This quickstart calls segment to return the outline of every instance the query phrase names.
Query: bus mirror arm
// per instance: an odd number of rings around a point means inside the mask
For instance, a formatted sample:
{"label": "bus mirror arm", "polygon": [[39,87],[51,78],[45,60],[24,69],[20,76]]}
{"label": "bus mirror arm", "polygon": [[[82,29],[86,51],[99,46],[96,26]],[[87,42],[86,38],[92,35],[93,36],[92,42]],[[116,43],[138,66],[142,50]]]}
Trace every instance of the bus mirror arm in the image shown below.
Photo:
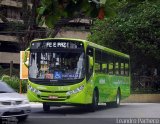
{"label": "bus mirror arm", "polygon": [[28,69],[29,65],[28,59],[25,63],[24,61],[24,64]]}
{"label": "bus mirror arm", "polygon": [[24,65],[28,68],[29,66],[29,60],[28,56],[29,52],[29,48],[27,48],[24,53],[24,57],[23,61]]}

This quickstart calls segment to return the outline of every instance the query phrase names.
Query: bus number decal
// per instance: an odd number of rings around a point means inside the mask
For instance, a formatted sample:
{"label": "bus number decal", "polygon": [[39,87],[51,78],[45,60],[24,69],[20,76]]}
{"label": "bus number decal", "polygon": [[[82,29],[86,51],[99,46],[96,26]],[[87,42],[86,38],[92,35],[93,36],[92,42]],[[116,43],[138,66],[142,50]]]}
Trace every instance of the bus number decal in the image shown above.
{"label": "bus number decal", "polygon": [[99,82],[99,84],[105,84],[105,79],[100,79]]}

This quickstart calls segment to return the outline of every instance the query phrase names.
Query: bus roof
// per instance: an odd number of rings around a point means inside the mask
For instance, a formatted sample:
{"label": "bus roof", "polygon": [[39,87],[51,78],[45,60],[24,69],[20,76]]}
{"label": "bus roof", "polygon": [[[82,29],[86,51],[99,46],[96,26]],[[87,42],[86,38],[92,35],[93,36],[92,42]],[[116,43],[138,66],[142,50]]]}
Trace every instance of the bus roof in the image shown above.
{"label": "bus roof", "polygon": [[89,41],[80,39],[68,38],[45,38],[41,39],[35,39],[31,41],[34,42],[38,41],[51,40],[69,40],[80,41],[86,44],[91,46],[92,47],[100,49],[108,52],[113,54],[127,58],[129,58],[129,55],[123,53],[112,49],[107,47],[102,46]]}
{"label": "bus roof", "polygon": [[129,58],[129,55],[123,53],[112,49],[107,47],[102,46],[88,41],[85,42],[88,42],[88,45],[92,46],[92,47],[100,49],[106,51],[110,53],[112,53],[116,55],[126,57],[124,58]]}

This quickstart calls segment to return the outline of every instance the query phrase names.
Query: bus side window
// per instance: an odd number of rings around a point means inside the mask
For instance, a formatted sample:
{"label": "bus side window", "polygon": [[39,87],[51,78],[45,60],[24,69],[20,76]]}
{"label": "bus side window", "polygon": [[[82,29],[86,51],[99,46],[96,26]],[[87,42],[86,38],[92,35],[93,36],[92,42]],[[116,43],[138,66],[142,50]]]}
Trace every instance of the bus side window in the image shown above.
{"label": "bus side window", "polygon": [[111,75],[115,74],[114,73],[114,56],[110,55],[109,54],[108,61],[109,61],[108,64],[108,73]]}
{"label": "bus side window", "polygon": [[121,75],[124,75],[124,62],[122,62],[121,61],[120,66]]}
{"label": "bus side window", "polygon": [[109,64],[109,74],[115,74],[113,73],[114,71],[114,65],[113,64],[115,63],[111,62]]}
{"label": "bus side window", "polygon": [[128,62],[125,62],[125,75],[128,76],[129,76],[129,66]]}
{"label": "bus side window", "polygon": [[107,73],[107,64],[102,64],[102,71],[103,73]]}
{"label": "bus side window", "polygon": [[[90,68],[89,57],[92,57],[93,58],[93,62],[94,64],[94,58],[93,54],[94,54],[93,48],[89,47],[87,47],[87,61],[86,68],[87,72],[86,70],[86,76],[87,80],[89,80],[93,72],[93,68],[94,67]],[[95,65],[93,65],[93,66],[94,66]]]}
{"label": "bus side window", "polygon": [[100,72],[100,63],[95,63],[95,72]]}
{"label": "bus side window", "polygon": [[119,75],[119,62],[118,57],[115,57],[115,74],[118,75]]}
{"label": "bus side window", "polygon": [[97,49],[96,48],[95,55],[95,72],[99,72],[98,73],[102,71],[102,67],[101,58],[101,51]]}
{"label": "bus side window", "polygon": [[108,73],[108,53],[104,51],[102,51],[102,73]]}

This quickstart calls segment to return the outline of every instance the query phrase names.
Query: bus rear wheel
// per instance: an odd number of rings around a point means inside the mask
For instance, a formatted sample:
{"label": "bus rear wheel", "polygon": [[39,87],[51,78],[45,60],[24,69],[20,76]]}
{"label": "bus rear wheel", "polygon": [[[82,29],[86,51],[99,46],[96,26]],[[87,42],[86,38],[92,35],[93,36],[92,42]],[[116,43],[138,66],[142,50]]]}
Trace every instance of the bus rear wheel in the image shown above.
{"label": "bus rear wheel", "polygon": [[117,92],[116,99],[116,101],[106,103],[107,106],[112,107],[119,107],[121,98],[121,94],[119,89]]}
{"label": "bus rear wheel", "polygon": [[90,104],[88,109],[89,109],[90,112],[93,112],[97,110],[98,106],[99,99],[98,92],[96,89],[93,93],[92,102],[92,104]]}
{"label": "bus rear wheel", "polygon": [[45,103],[43,103],[43,111],[46,112],[50,111],[50,106]]}

